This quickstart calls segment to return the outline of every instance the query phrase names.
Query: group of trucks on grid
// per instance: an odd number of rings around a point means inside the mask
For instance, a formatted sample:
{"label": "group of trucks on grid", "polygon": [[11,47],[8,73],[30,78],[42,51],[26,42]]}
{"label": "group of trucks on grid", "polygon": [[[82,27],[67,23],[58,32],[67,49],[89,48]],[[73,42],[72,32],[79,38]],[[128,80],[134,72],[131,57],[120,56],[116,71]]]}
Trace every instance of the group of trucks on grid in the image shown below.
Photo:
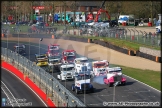
{"label": "group of trucks on grid", "polygon": [[[122,68],[118,67],[114,67],[110,68],[109,66],[109,62],[107,60],[91,61],[86,57],[76,57],[76,53],[75,50],[63,50],[61,54],[60,51],[59,45],[55,44],[49,44],[48,47],[47,52],[38,54],[35,54],[35,61],[36,65],[42,67],[46,67],[46,71],[49,72],[58,73],[57,78],[57,79],[62,81],[69,80],[74,80],[74,85],[73,83],[71,89],[77,93],[86,91],[93,92],[94,90],[93,86],[91,82],[91,78],[94,78],[98,76],[104,76],[103,79],[104,83],[108,85],[109,85],[109,87],[113,86],[114,83],[119,82],[119,84],[124,85],[125,85],[126,81],[126,78],[123,77],[122,72]],[[14,47],[16,52],[20,47],[24,55],[25,51],[25,45],[18,45]],[[20,50],[19,52],[16,53],[20,53]]]}

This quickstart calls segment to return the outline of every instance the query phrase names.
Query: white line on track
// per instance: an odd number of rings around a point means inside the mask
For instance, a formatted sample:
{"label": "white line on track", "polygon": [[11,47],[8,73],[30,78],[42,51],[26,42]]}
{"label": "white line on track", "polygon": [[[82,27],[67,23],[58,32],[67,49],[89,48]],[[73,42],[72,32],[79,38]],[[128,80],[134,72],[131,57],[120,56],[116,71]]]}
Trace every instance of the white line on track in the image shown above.
{"label": "white line on track", "polygon": [[[12,102],[16,102],[16,106],[17,104],[19,108],[20,106],[16,99],[6,85],[1,81],[1,88],[6,95],[10,102],[13,108],[15,104]],[[8,104],[8,103],[7,102],[7,104]]]}
{"label": "white line on track", "polygon": [[18,78],[21,82],[22,82],[32,91],[33,91],[33,92],[42,102],[46,107],[48,107],[46,103],[41,99],[39,95],[36,95],[38,94],[34,91],[23,81],[17,76],[7,69],[2,67],[0,67],[8,71]]}
{"label": "white line on track", "polygon": [[147,86],[159,92],[160,92],[162,91],[158,90],[157,89],[150,86],[142,82],[131,77],[124,74],[124,76],[128,77],[134,80]]}

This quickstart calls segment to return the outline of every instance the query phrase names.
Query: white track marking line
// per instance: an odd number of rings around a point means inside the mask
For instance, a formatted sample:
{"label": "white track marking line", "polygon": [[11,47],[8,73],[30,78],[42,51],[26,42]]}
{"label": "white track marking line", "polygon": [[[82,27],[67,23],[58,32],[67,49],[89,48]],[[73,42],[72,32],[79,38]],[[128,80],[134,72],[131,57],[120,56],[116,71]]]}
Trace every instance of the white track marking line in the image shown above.
{"label": "white track marking line", "polygon": [[0,67],[8,71],[18,78],[18,79],[26,85],[29,89],[33,91],[33,92],[42,102],[46,107],[48,107],[46,103],[38,96],[40,95],[36,95],[38,94],[34,91],[23,81],[13,73],[7,69],[6,69],[2,67]]}
{"label": "white track marking line", "polygon": [[124,76],[125,76],[134,80],[147,86],[159,92],[160,92],[162,91],[158,90],[157,89],[150,86],[142,82],[131,77],[124,74]]}
{"label": "white track marking line", "polygon": [[[15,100],[16,104],[20,107],[20,106],[16,99],[8,88],[1,80],[1,83],[3,83],[3,84],[7,90],[6,92],[3,87],[2,88],[2,84],[1,87],[1,88],[4,92],[8,98],[10,100],[12,98]],[[13,107],[14,107],[13,103],[10,101],[10,102],[12,106]],[[10,94],[12,97],[11,97],[7,96]],[[9,94],[6,93],[8,90]]]}

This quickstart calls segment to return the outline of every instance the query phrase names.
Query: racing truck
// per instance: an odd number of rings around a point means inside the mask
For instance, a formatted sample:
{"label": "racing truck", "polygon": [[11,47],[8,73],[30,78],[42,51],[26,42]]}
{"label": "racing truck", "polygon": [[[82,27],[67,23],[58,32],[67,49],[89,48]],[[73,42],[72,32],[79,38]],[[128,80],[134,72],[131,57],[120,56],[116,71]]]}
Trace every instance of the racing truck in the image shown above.
{"label": "racing truck", "polygon": [[53,56],[61,55],[60,54],[59,49],[59,45],[55,44],[52,45],[51,43],[49,46],[48,44],[48,48],[47,55],[48,57]]}
{"label": "racing truck", "polygon": [[85,93],[83,92],[89,92],[93,93],[94,91],[93,85],[90,83],[90,75],[82,73],[80,73],[75,76],[74,85],[73,83],[71,88],[73,92],[74,91],[77,93],[75,94],[79,94],[79,92]]}
{"label": "racing truck", "polygon": [[51,72],[53,71],[51,70],[59,70],[62,63],[61,60],[61,56],[60,55],[56,55],[54,56],[48,56],[48,71]]}
{"label": "racing truck", "polygon": [[45,53],[41,53],[39,54],[35,54],[35,59],[36,65],[41,67],[46,66],[48,66],[48,62],[47,62],[48,60],[47,55]]}
{"label": "racing truck", "polygon": [[102,76],[106,75],[106,70],[107,70],[109,66],[109,62],[106,60],[102,60],[100,61],[96,61],[92,62],[92,68],[93,68],[91,72],[92,76],[95,76],[93,77],[98,76],[102,75]]}
{"label": "racing truck", "polygon": [[60,72],[57,76],[57,79],[60,79],[62,81],[69,80],[69,79],[73,80],[74,79],[74,75],[75,71],[74,68],[74,64],[70,64],[66,63],[68,64],[64,64],[60,66]]}
{"label": "racing truck", "polygon": [[74,62],[75,68],[76,73],[77,72],[81,72],[79,71],[83,69],[81,68],[84,66],[86,66],[88,70],[91,70],[91,66],[89,61],[87,57],[81,57],[79,58],[75,58]]}
{"label": "racing truck", "polygon": [[26,53],[25,49],[25,45],[19,44],[20,45],[15,45],[14,47],[14,51],[18,53],[18,54],[25,55]]}
{"label": "racing truck", "polygon": [[127,84],[126,83],[126,78],[123,77],[122,72],[122,68],[120,67],[114,67],[112,68],[108,68],[106,76],[104,78],[104,83],[108,85],[110,87],[114,85],[114,83],[118,82],[118,84],[123,85]]}
{"label": "racing truck", "polygon": [[77,53],[73,50],[64,50],[62,53],[62,63],[74,63],[74,59],[76,58],[76,54],[74,53]]}

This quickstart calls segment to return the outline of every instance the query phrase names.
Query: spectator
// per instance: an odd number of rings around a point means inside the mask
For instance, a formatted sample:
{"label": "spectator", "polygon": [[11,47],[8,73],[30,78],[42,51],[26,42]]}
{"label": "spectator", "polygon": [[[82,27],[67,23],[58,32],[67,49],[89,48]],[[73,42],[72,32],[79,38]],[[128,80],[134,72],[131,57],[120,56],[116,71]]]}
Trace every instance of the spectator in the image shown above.
{"label": "spectator", "polygon": [[73,22],[73,18],[71,16],[70,21],[70,23]]}
{"label": "spectator", "polygon": [[161,40],[158,40],[158,45],[161,46]]}
{"label": "spectator", "polygon": [[154,24],[155,26],[157,22],[156,18],[155,17],[153,20]]}

